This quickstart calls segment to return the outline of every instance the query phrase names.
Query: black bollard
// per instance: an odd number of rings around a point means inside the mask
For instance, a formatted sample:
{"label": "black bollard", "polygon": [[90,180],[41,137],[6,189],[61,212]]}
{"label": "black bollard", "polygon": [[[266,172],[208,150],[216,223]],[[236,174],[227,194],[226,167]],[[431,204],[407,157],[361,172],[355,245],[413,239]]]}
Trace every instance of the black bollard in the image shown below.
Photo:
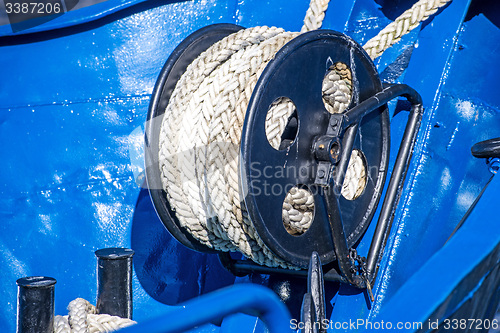
{"label": "black bollard", "polygon": [[107,248],[98,250],[95,253],[98,259],[98,282],[97,309],[99,314],[107,314],[132,319],[132,257],[135,251],[125,248]]}
{"label": "black bollard", "polygon": [[53,333],[54,311],[54,291],[56,282],[55,278],[38,276],[20,278],[16,281],[18,286],[17,315],[17,333]]}

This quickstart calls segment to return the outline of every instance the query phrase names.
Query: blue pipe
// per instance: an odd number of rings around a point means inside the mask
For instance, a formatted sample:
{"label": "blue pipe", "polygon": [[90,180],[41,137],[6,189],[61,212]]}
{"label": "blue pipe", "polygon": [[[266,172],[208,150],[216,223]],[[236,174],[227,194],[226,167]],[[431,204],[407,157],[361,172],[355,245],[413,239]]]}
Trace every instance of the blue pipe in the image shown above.
{"label": "blue pipe", "polygon": [[248,284],[234,285],[236,286],[227,287],[181,304],[174,310],[162,316],[149,321],[120,330],[120,333],[158,333],[181,332],[209,322],[216,319],[220,319],[228,315],[241,312],[247,314],[259,317],[267,326],[270,333],[288,333],[292,332],[290,325],[291,317],[286,307],[272,291],[260,285]]}

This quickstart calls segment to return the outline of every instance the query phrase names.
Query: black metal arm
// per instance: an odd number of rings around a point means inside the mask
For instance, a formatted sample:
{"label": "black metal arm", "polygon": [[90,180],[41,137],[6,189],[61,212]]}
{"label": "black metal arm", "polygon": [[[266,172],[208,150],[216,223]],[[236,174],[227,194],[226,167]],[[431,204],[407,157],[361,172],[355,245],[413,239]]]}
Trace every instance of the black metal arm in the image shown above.
{"label": "black metal arm", "polygon": [[[326,188],[324,194],[330,222],[330,228],[341,273],[351,285],[360,288],[370,288],[376,276],[376,267],[381,256],[390,230],[390,226],[401,192],[417,134],[420,126],[423,110],[421,96],[414,90],[405,84],[390,86],[341,115],[332,115],[333,122],[339,123],[338,133],[344,128],[343,148],[340,161],[336,167],[330,186]],[[353,258],[352,252],[348,248],[338,203],[340,191],[359,123],[363,117],[398,96],[402,96],[408,99],[412,104],[408,121],[381,210],[366,262],[362,257]]]}

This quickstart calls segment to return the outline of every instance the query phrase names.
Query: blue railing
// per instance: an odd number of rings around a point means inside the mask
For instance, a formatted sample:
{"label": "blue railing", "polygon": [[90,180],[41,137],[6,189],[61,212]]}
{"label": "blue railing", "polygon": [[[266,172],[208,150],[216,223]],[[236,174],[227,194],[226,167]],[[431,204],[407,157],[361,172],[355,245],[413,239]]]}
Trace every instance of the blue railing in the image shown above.
{"label": "blue railing", "polygon": [[235,313],[243,313],[255,316],[261,319],[267,326],[270,333],[288,333],[292,332],[290,325],[291,318],[287,308],[272,291],[262,286],[250,284],[242,284],[225,288],[186,302],[181,304],[175,309],[160,317],[120,330],[120,333],[157,333],[180,332],[199,326]]}

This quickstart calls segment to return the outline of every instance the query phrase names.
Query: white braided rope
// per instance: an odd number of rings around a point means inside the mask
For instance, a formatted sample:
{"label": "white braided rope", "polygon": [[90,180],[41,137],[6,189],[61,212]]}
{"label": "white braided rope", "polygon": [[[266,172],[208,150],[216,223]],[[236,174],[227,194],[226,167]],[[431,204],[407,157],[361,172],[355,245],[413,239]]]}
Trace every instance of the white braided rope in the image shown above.
{"label": "white braided rope", "polygon": [[[255,27],[237,32],[216,43],[191,63],[176,85],[171,97],[161,125],[159,149],[160,167],[163,187],[182,227],[186,228],[197,240],[209,247],[222,251],[240,250],[244,255],[262,265],[288,267],[287,263],[278,258],[268,249],[255,231],[240,198],[238,174],[238,158],[241,133],[248,102],[260,74],[279,49],[298,34],[273,27]],[[365,48],[373,59],[449,1],[421,0],[366,44]],[[332,113],[343,113],[351,103],[352,86],[350,69],[344,64],[338,62],[329,70],[323,84],[323,96],[327,110]],[[304,233],[310,226],[314,209],[314,199],[307,190],[295,187],[286,195],[283,205],[283,221],[286,229],[293,234]],[[270,143],[275,149],[279,149],[282,134],[295,108],[291,100],[279,100],[272,104],[266,119],[266,134]],[[354,150],[350,159],[341,194],[350,201],[362,194],[366,183],[366,168],[361,152]],[[301,32],[320,29],[329,0],[311,0]]]}
{"label": "white braided rope", "polygon": [[103,333],[112,332],[137,323],[130,319],[113,316],[106,314],[96,314],[97,310],[94,306],[84,299],[78,298],[68,304],[68,316],[55,316],[54,321],[54,333]]}
{"label": "white braided rope", "polygon": [[266,136],[270,144],[274,149],[278,150],[280,146],[281,142],[281,137],[285,129],[288,120],[295,110],[296,109],[294,104],[289,98],[281,97],[274,101],[271,105],[269,110],[266,116],[266,120],[265,125]]}
{"label": "white braided rope", "polygon": [[231,224],[221,223],[235,246],[248,257],[259,263],[270,266],[287,266],[283,261],[279,260],[269,251],[255,231],[241,204],[242,200],[239,190],[239,173],[238,162],[241,133],[248,103],[255,85],[261,73],[277,51],[298,34],[281,31],[277,35],[270,38],[257,45],[252,45],[234,54],[229,61],[223,64],[213,76],[214,80],[209,86],[214,87],[219,87],[219,92],[210,104],[207,99],[202,104],[215,111],[211,113],[208,126],[209,130],[205,143],[206,151],[198,154],[197,168],[202,171],[205,167],[205,162],[209,166],[205,175],[204,190],[206,204],[211,203],[220,221],[231,221]]}
{"label": "white braided rope", "polygon": [[342,196],[348,200],[354,200],[360,196],[363,192],[365,188],[367,180],[366,173],[366,168],[362,152],[356,149],[354,149],[351,154],[347,170],[345,175],[343,184],[341,192]]}
{"label": "white braided rope", "polygon": [[[215,44],[190,65],[176,87],[186,80],[192,86],[176,88],[173,93],[163,121],[160,144],[160,166],[166,191],[173,188],[170,198],[172,205],[181,224],[189,229],[197,239],[210,246],[223,251],[238,249],[248,257],[259,263],[271,266],[287,266],[284,262],[274,257],[256,234],[241,205],[238,180],[238,160],[241,131],[249,98],[260,74],[277,51],[298,33],[285,32],[281,29],[264,27],[258,27],[244,30],[230,36]],[[205,64],[216,54],[215,50],[224,50],[224,56],[217,58],[218,63],[214,66]],[[232,40],[237,47],[226,47]],[[204,230],[206,234],[195,231]],[[177,131],[169,130],[176,127]]]}
{"label": "white braided rope", "polygon": [[[387,49],[399,41],[401,37],[413,30],[452,0],[420,0],[410,8],[404,12],[394,21],[389,24],[374,37],[367,42],[363,47],[370,57],[374,59],[378,57]],[[305,16],[303,26],[300,32],[305,32],[320,29],[325,16],[325,13],[328,8],[329,0],[311,0],[310,4]]]}
{"label": "white braided rope", "polygon": [[304,19],[303,26],[299,32],[304,32],[316,30],[321,28],[325,15],[330,0],[311,0]]}
{"label": "white braided rope", "polygon": [[408,33],[415,28],[419,26],[420,23],[428,19],[431,15],[435,14],[437,10],[449,3],[452,0],[420,0],[402,14],[394,21],[388,25],[374,37],[367,42],[363,47],[370,57],[374,59],[381,55],[388,48],[399,41],[403,35]]}
{"label": "white braided rope", "polygon": [[[200,55],[188,68],[177,84],[169,103],[162,125],[160,136],[160,163],[160,169],[162,173],[163,185],[169,197],[169,201],[176,202],[174,206],[177,215],[183,216],[180,220],[181,225],[186,228],[201,242],[210,247],[215,247],[221,250],[233,250],[237,247],[223,234],[219,223],[212,223],[215,215],[210,206],[202,206],[203,202],[200,198],[192,202],[184,201],[189,192],[196,198],[198,184],[194,183],[198,179],[192,175],[194,171],[191,166],[186,170],[181,170],[188,173],[183,177],[188,180],[184,186],[181,182],[181,173],[178,167],[180,162],[192,160],[194,152],[184,148],[188,144],[192,143],[193,139],[189,138],[189,134],[196,135],[187,131],[188,139],[181,144],[181,136],[179,132],[183,118],[184,106],[191,106],[188,101],[190,97],[194,96],[198,99],[212,97],[216,93],[213,88],[209,91],[206,83],[204,84],[205,90],[201,90],[202,84],[208,76],[220,65],[229,59],[232,55],[248,46],[257,45],[263,41],[282,33],[282,29],[262,27],[242,30],[225,38]],[[194,110],[194,118],[188,120],[196,124],[200,116],[209,117],[209,109]],[[202,128],[199,134],[205,134],[201,140],[206,139],[209,128]],[[221,221],[227,230],[231,228],[227,221]]]}
{"label": "white braided rope", "polygon": [[288,232],[293,235],[299,235],[307,231],[312,223],[314,208],[314,196],[307,190],[294,186],[287,194],[283,203],[282,214],[283,224]]}
{"label": "white braided rope", "polygon": [[352,94],[352,73],[346,64],[337,61],[331,68],[326,75],[322,87],[322,94],[326,109],[331,113],[341,113],[345,111],[351,102]]}

